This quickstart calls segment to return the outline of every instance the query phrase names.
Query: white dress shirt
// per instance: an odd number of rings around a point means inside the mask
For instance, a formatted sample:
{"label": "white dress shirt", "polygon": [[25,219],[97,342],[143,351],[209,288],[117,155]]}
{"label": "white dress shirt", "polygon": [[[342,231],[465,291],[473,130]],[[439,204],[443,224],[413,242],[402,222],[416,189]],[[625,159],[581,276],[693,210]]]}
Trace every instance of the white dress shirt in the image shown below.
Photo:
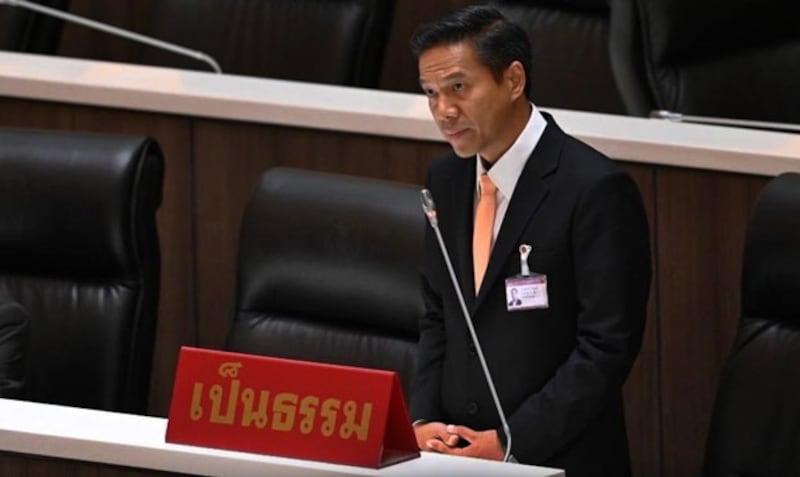
{"label": "white dress shirt", "polygon": [[497,188],[496,197],[496,204],[492,244],[495,242],[507,210],[509,202],[524,167],[540,139],[547,124],[545,119],[531,102],[531,113],[527,124],[511,147],[495,162],[487,172],[478,154],[476,158],[475,208],[480,197],[480,176],[486,172]]}

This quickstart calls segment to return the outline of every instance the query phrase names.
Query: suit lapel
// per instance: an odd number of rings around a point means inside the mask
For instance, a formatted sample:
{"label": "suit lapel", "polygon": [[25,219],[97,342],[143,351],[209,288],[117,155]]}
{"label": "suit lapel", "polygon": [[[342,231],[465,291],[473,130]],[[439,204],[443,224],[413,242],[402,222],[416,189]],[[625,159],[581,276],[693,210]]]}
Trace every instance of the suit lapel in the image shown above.
{"label": "suit lapel", "polygon": [[495,243],[493,247],[485,276],[472,310],[473,315],[485,298],[490,288],[498,278],[510,253],[517,253],[516,246],[527,225],[546,197],[549,191],[548,184],[542,179],[557,169],[564,136],[563,132],[557,127],[550,116],[545,114],[548,124],[535,148],[524,167],[510,201]]}
{"label": "suit lapel", "polygon": [[471,308],[475,298],[473,264],[471,245],[472,238],[475,179],[475,166],[474,159],[470,160],[459,158],[460,163],[454,176],[450,182],[451,215],[448,229],[451,233],[445,239],[447,246],[454,248],[450,252],[452,263],[467,307]]}

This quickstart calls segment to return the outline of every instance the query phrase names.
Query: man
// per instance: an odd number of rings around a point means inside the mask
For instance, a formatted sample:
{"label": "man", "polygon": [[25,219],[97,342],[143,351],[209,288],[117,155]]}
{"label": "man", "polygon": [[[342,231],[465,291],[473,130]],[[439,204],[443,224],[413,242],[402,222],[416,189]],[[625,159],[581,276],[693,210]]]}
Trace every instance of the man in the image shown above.
{"label": "man", "polygon": [[[411,43],[419,65],[420,82],[434,119],[454,152],[431,164],[427,184],[436,202],[439,225],[512,432],[511,455],[522,463],[565,468],[568,476],[618,476],[630,474],[621,390],[641,344],[651,272],[647,223],[637,186],[613,161],[561,131],[553,119],[528,102],[530,49],[526,34],[491,7],[472,5],[419,30]],[[421,320],[417,370],[410,400],[417,443],[422,450],[502,460],[506,439],[435,237],[428,227],[423,290],[427,312]],[[518,284],[527,279],[533,297],[519,307],[507,307],[507,287]]]}
{"label": "man", "polygon": [[519,306],[523,305],[521,300],[518,296],[518,290],[515,286],[509,290],[511,295],[508,305],[510,307]]}
{"label": "man", "polygon": [[0,398],[14,398],[21,397],[22,393],[24,369],[23,354],[27,329],[27,316],[24,309],[0,288]]}

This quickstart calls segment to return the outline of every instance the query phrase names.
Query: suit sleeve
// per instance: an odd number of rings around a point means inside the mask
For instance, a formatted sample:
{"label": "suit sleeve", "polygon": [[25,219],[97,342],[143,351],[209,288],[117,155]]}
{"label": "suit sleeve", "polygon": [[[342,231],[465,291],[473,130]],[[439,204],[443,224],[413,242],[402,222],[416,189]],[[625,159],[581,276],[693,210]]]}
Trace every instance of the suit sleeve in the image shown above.
{"label": "suit sleeve", "polygon": [[639,351],[645,322],[651,274],[648,225],[637,185],[624,173],[615,171],[586,187],[575,206],[571,226],[572,253],[578,310],[575,346],[565,361],[541,390],[524,401],[509,419],[513,439],[511,452],[523,462],[542,462],[574,438],[617,397]]}

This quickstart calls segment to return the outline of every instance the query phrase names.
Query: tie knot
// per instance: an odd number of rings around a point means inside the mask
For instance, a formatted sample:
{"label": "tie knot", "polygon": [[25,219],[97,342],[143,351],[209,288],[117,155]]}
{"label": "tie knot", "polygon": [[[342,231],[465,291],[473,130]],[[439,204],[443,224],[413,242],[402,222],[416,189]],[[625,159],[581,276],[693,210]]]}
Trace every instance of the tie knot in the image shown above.
{"label": "tie knot", "polygon": [[491,180],[487,173],[483,173],[480,177],[481,195],[494,195],[497,189],[493,182]]}

